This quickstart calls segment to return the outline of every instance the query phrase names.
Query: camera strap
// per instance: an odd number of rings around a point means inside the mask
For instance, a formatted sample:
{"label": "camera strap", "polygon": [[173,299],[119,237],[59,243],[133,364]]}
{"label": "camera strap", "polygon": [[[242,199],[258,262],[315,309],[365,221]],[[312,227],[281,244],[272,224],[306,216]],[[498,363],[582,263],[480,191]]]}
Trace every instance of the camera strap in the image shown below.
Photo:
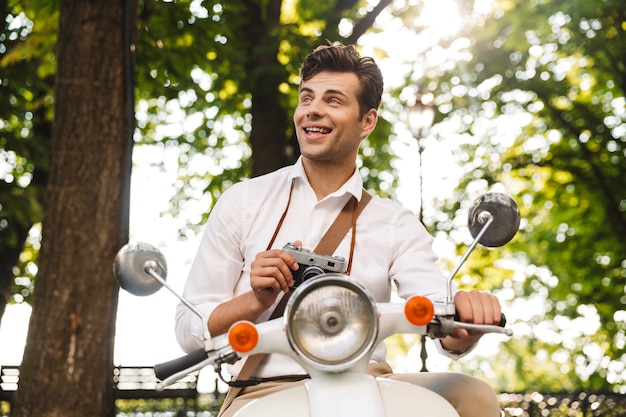
{"label": "camera strap", "polygon": [[[346,274],[350,274],[355,244],[356,232],[356,221],[358,217],[373,196],[363,188],[361,200],[359,201],[353,195],[343,208],[313,251],[318,254],[328,256],[332,255],[348,231],[352,228],[350,251],[349,259]],[[230,386],[220,411],[219,416],[228,407],[241,391],[244,386],[252,386],[264,381],[263,379],[255,380],[250,378],[253,372],[258,366],[267,354],[257,354],[249,356],[237,376],[233,381],[241,381],[242,384],[234,384],[238,386]],[[287,302],[293,291],[285,293],[269,318],[271,320],[282,316]],[[289,198],[285,209],[279,221],[273,236],[268,246],[268,250],[271,248],[286,216],[291,201],[292,187],[290,191]],[[249,384],[242,383],[249,381]]]}

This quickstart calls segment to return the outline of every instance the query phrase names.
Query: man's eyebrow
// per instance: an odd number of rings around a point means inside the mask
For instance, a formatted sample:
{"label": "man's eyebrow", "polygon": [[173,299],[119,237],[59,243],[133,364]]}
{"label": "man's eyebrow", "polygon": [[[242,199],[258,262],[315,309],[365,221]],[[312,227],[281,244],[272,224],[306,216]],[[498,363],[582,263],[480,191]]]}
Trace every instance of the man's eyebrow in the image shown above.
{"label": "man's eyebrow", "polygon": [[324,92],[325,95],[340,95],[346,97],[347,97],[347,93],[346,95],[343,91],[334,89],[329,89]]}
{"label": "man's eyebrow", "polygon": [[[323,95],[340,95],[347,98],[347,94],[340,90],[334,89],[329,89],[325,91],[324,90]],[[306,87],[302,87],[299,92],[301,93],[305,92],[309,93],[313,93],[314,91],[310,88]]]}

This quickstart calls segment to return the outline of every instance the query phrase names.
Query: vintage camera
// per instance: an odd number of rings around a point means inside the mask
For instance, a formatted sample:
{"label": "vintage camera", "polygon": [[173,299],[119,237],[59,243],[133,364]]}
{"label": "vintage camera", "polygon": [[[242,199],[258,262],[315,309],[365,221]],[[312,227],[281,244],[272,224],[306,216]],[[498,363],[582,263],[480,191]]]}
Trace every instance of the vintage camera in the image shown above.
{"label": "vintage camera", "polygon": [[318,275],[330,272],[335,272],[342,273],[346,271],[347,265],[345,258],[340,256],[326,256],[317,254],[311,251],[297,246],[290,242],[284,245],[282,249],[294,257],[299,265],[299,270],[293,271],[294,281],[294,287],[297,287],[305,281]]}

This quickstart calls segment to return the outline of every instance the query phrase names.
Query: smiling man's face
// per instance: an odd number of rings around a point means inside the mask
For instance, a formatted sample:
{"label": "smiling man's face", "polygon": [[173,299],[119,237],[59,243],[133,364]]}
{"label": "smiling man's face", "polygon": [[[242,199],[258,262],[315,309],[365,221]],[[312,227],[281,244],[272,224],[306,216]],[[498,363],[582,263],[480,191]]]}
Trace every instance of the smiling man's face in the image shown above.
{"label": "smiling man's face", "polygon": [[360,87],[358,78],[354,73],[322,71],[301,84],[298,105],[294,113],[294,123],[302,157],[310,160],[324,163],[333,162],[340,164],[354,164],[361,140],[369,134],[376,125],[377,113],[376,109],[370,109],[361,119],[359,113],[358,91]]}

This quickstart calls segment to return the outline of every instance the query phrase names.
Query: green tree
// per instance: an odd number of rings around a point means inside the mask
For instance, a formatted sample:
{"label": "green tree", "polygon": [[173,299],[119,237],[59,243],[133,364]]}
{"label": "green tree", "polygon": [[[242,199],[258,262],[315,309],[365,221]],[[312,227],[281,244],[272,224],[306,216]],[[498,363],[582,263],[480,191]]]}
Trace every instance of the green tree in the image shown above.
{"label": "green tree", "polygon": [[7,104],[0,107],[0,317],[12,296],[16,302],[30,301],[33,288],[40,232],[32,227],[41,222],[44,190],[47,179],[49,146],[52,129],[52,88],[55,70],[53,48],[56,41],[54,15],[41,20],[40,33],[31,37],[32,21],[27,18],[20,7],[9,8],[6,2],[2,2],[1,9],[4,24],[0,33],[0,101]]}
{"label": "green tree", "polygon": [[[458,3],[468,19],[466,38],[448,41],[407,57],[407,85],[386,97],[382,123],[364,145],[360,163],[367,187],[389,196],[397,182],[389,139],[401,113],[403,96],[426,77],[434,81],[426,85],[436,92],[440,126],[458,124],[459,160],[469,173],[453,200],[439,201],[433,206],[448,210],[451,216],[429,215],[424,218],[436,232],[451,232],[462,204],[488,188],[504,189],[516,196],[524,217],[523,230],[504,251],[481,251],[478,263],[467,266],[465,279],[485,274],[484,288],[502,283],[504,296],[532,299],[542,295],[539,314],[527,319],[529,337],[545,327],[558,343],[537,337],[516,338],[506,345],[499,362],[508,373],[492,368],[483,372],[500,379],[503,390],[523,387],[600,389],[619,385],[624,342],[624,244],[618,232],[623,225],[624,121],[624,17],[616,1],[582,4],[558,1],[524,4],[503,3],[487,17],[473,9],[473,2]],[[212,202],[226,186],[247,176],[258,175],[293,161],[297,155],[289,114],[295,103],[298,65],[302,57],[325,39],[355,43],[365,33],[383,32],[372,23],[384,7],[401,19],[410,32],[419,32],[414,23],[422,4],[380,2],[374,7],[355,1],[320,2],[196,1],[163,2],[143,0],[131,19],[136,35],[132,48],[136,61],[136,144],[177,151],[181,193],[172,200],[172,209],[205,192]],[[0,38],[1,98],[11,105],[0,107],[2,180],[0,190],[0,291],[8,299],[11,286],[14,300],[30,300],[38,245],[36,224],[41,221],[43,186],[47,181],[52,120],[57,14],[49,2],[15,1],[2,4],[6,23]],[[601,329],[572,336],[562,331],[562,322],[570,325],[583,316],[596,316]],[[446,48],[455,59],[426,68],[430,54]],[[516,265],[516,269],[496,268],[502,254]],[[551,358],[549,367],[532,367],[533,359]],[[104,264],[112,260],[109,249],[100,248]],[[485,365],[472,361],[467,365],[482,373]],[[516,380],[510,379],[510,366],[518,370]],[[55,292],[44,285],[42,295]],[[384,59],[384,47],[375,52]],[[45,260],[38,267],[43,275]],[[503,127],[518,127],[511,133]]]}
{"label": "green tree", "polygon": [[[524,217],[520,233],[507,248],[495,252],[485,250],[481,259],[466,270],[468,275],[477,276],[486,263],[503,254],[518,266],[507,273],[487,278],[487,287],[498,281],[508,298],[541,299],[540,304],[532,304],[535,314],[521,314],[520,336],[504,344],[500,357],[485,373],[494,375],[503,390],[516,390],[530,387],[541,390],[623,390],[624,385],[626,277],[626,135],[626,48],[626,17],[621,3],[616,1],[584,2],[548,0],[537,2],[500,2],[480,29],[466,33],[471,57],[446,74],[439,74],[436,92],[442,119],[458,123],[459,159],[466,172],[453,201],[467,201],[488,189],[503,190],[515,196]],[[452,216],[458,214],[459,204],[449,200],[441,203]],[[446,230],[450,221],[431,221],[435,229]],[[478,362],[468,364],[479,371]],[[511,378],[511,369],[516,369],[515,378]]]}
{"label": "green tree", "polygon": [[[88,410],[95,415],[111,415],[111,356],[118,288],[110,275],[111,260],[128,235],[127,199],[131,145],[130,137],[133,89],[128,52],[134,51],[137,63],[135,93],[146,110],[138,121],[137,141],[181,148],[181,170],[189,159],[204,152],[212,156],[220,170],[215,174],[182,176],[182,181],[197,182],[214,195],[234,181],[282,166],[295,158],[292,134],[287,110],[294,103],[296,62],[324,37],[337,38],[338,29],[325,23],[361,18],[354,36],[365,31],[380,7],[362,16],[356,2],[339,2],[331,7],[303,2],[288,7],[280,2],[140,2],[138,9],[134,3],[61,2],[57,5],[43,1],[2,3],[7,23],[0,39],[3,56],[2,92],[12,107],[2,114],[2,232],[5,237],[1,271],[5,296],[8,285],[23,287],[15,301],[30,297],[35,272],[27,267],[37,260],[37,223],[43,221],[37,285],[18,392],[12,413],[16,415],[70,415]],[[368,151],[361,162],[370,187],[390,190],[395,178],[384,171],[392,171],[390,154]],[[189,119],[199,115],[200,122],[192,129],[171,137],[158,131],[169,106],[178,106]],[[225,165],[228,145],[241,149],[241,156],[234,166]],[[382,121],[378,136],[369,138],[371,147],[386,139],[391,126]],[[233,141],[228,135],[233,131],[238,135]],[[136,43],[130,40],[135,29]],[[234,129],[222,128],[229,122]],[[47,395],[41,396],[42,383]]]}
{"label": "green tree", "polygon": [[[200,9],[193,10],[171,4],[166,7],[145,2],[141,16],[150,16],[141,21],[137,49],[138,93],[140,101],[138,112],[139,144],[179,149],[179,185],[181,192],[174,196],[171,209],[175,211],[191,197],[204,193],[211,195],[213,202],[231,184],[249,176],[255,176],[271,171],[295,161],[298,152],[290,116],[297,99],[297,74],[302,58],[326,39],[354,43],[389,2],[385,1],[365,15],[360,10],[358,0],[321,4],[302,1],[291,4],[235,1],[222,4],[218,2],[203,2]],[[392,126],[382,120],[376,134],[369,137],[362,161],[362,169],[368,187],[389,195],[395,184],[391,162],[393,155],[388,152],[372,152],[376,148],[390,151],[386,144]],[[163,129],[172,115],[168,108],[175,108],[193,124],[183,128],[174,126],[167,132]],[[346,34],[339,34],[337,26],[342,19],[351,23],[355,30]],[[191,169],[193,165],[204,165],[200,170]],[[197,160],[205,160],[200,164],[192,164]]]}
{"label": "green tree", "polygon": [[[118,286],[112,278],[111,259],[128,237],[128,212],[133,123],[133,88],[129,81],[132,71],[128,25],[123,24],[132,20],[132,2],[66,2],[59,3],[54,112],[49,177],[47,182],[38,277],[27,341],[20,372],[19,388],[11,412],[12,416],[66,416],[90,414],[104,416],[113,415],[112,386],[112,340],[117,302]],[[58,9],[47,7],[33,7],[31,13],[56,14]]]}
{"label": "green tree", "polygon": [[[289,115],[295,99],[294,83],[300,59],[323,39],[354,41],[365,31],[388,1],[363,15],[356,0],[323,5],[301,2],[285,5],[281,2],[199,1],[162,2],[147,0],[139,3],[134,22],[136,37],[133,47],[136,59],[136,96],[139,104],[136,139],[137,145],[153,145],[179,149],[181,193],[171,202],[174,210],[188,198],[203,191],[217,198],[222,189],[246,176],[257,175],[288,164],[298,156]],[[0,294],[5,301],[29,301],[33,289],[38,233],[28,240],[29,230],[41,221],[51,130],[57,30],[56,13],[36,13],[46,1],[16,1],[2,4],[6,23],[0,36],[2,97],[9,105],[0,109],[2,180],[0,190],[0,231],[3,235],[0,257]],[[392,126],[382,121],[378,133],[370,139],[361,165],[369,188],[391,192],[396,180],[386,172],[393,172],[390,152],[372,152],[375,147],[383,150]],[[355,28],[348,40],[338,34],[337,21],[349,20]],[[163,129],[171,125],[171,119],[183,115],[194,124],[184,129]],[[191,161],[205,156],[213,161],[209,170],[193,171]],[[31,240],[36,248],[30,251]]]}

